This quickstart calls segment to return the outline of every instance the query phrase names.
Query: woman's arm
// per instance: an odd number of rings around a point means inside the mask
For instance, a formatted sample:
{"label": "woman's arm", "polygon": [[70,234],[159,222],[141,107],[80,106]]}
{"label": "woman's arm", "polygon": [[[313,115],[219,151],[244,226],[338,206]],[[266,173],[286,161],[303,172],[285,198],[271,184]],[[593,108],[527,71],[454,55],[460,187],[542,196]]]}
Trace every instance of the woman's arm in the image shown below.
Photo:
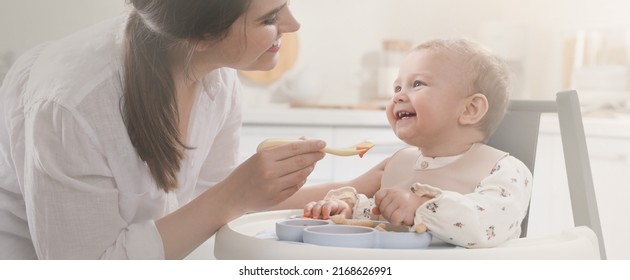
{"label": "woman's arm", "polygon": [[170,259],[184,257],[211,236],[222,226],[231,220],[249,212],[266,210],[291,196],[302,187],[307,177],[312,171],[316,162],[325,156],[320,150],[326,145],[322,140],[305,140],[263,151],[255,154],[235,169],[227,178],[208,190],[192,201],[178,210],[157,221],[156,225],[163,240],[165,258]]}
{"label": "woman's arm", "polygon": [[[78,113],[54,102],[44,100],[32,105],[27,116],[25,128],[26,142],[24,195],[28,214],[29,227],[39,259],[141,259],[182,258],[205,241],[227,222],[247,212],[265,210],[290,196],[298,190],[314,168],[314,164],[325,155],[320,151],[325,145],[324,141],[314,140],[302,141],[256,154],[239,166],[227,177],[189,203],[168,215],[164,216],[176,194],[167,194],[153,186],[149,177],[143,177],[139,173],[147,172],[141,162],[136,163],[134,155],[128,156],[130,169],[112,165],[126,164],[109,159],[97,134]],[[114,157],[128,158],[117,153]]]}

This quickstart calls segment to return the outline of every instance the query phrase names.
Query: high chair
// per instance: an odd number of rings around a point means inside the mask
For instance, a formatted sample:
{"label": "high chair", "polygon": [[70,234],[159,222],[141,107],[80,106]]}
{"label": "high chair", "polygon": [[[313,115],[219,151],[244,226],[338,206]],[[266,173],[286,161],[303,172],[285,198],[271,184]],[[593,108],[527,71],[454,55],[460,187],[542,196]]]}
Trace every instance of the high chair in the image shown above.
{"label": "high chair", "polygon": [[[249,214],[230,222],[216,234],[215,255],[218,259],[328,259],[332,256],[336,259],[605,259],[606,257],[599,218],[578,97],[576,91],[566,91],[557,93],[556,100],[513,100],[502,123],[491,138],[488,144],[509,153],[524,162],[533,173],[534,168],[541,115],[545,113],[557,113],[559,121],[574,222],[575,227],[564,230],[560,233],[537,237],[527,237],[528,216],[522,223],[522,236],[493,248],[467,249],[451,246],[434,246],[424,249],[375,249],[330,247],[296,243],[280,242],[276,240],[262,239],[256,236],[262,231],[272,229],[276,221],[296,214],[301,215],[301,210],[272,211]],[[534,179],[534,191],[545,186],[536,184]]]}
{"label": "high chair", "polygon": [[[530,170],[534,172],[537,145],[541,115],[547,113],[556,113],[560,124],[560,132],[568,182],[573,218],[575,227],[585,226],[592,230],[598,237],[600,258],[605,259],[605,250],[592,177],[578,96],[576,91],[566,91],[557,93],[555,101],[513,100],[503,121],[489,141],[488,145],[508,152],[525,163]],[[521,226],[522,232],[520,237],[526,237],[529,217],[527,215]],[[544,188],[544,186],[534,184],[534,188]]]}

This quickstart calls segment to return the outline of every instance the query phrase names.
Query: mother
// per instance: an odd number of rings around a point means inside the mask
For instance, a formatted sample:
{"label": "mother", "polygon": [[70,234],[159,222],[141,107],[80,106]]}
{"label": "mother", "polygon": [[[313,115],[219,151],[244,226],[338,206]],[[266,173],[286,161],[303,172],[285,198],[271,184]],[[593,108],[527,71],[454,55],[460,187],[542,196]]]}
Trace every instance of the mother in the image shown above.
{"label": "mother", "polygon": [[[65,38],[38,46],[21,57],[10,70],[0,91],[0,259],[84,259],[142,259],[183,258],[215,233],[225,223],[248,212],[278,207],[299,206],[341,184],[332,184],[300,190],[317,161],[324,156],[320,151],[326,144],[320,140],[308,140],[277,147],[254,155],[238,166],[238,145],[241,120],[241,95],[235,70],[270,70],[276,65],[282,34],[299,30],[299,24],[291,14],[286,0],[253,1],[249,0],[131,0],[130,15],[110,20]],[[351,184],[365,186],[367,193],[378,188],[370,177],[362,176]]]}

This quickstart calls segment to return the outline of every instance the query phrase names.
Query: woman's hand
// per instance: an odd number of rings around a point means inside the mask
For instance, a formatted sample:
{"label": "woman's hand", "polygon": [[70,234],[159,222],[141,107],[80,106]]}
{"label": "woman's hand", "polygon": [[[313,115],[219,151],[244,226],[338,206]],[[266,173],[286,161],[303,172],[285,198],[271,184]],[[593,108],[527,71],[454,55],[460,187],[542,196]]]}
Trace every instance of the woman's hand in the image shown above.
{"label": "woman's hand", "polygon": [[317,161],[321,160],[325,155],[321,150],[325,147],[326,143],[320,140],[302,140],[262,150],[255,154],[236,168],[224,182],[230,186],[229,191],[233,192],[234,198],[233,206],[242,208],[240,209],[245,212],[265,210],[286,199],[302,187],[313,170]]}
{"label": "woman's hand", "polygon": [[334,199],[328,200],[322,200],[315,202],[315,201],[308,203],[304,206],[304,217],[308,218],[321,219],[327,220],[332,216],[337,215],[341,215],[346,218],[352,218],[352,208],[349,204],[342,200]]}
{"label": "woman's hand", "polygon": [[381,215],[392,224],[399,225],[401,224],[411,226],[414,224],[415,213],[417,208],[429,199],[428,197],[421,197],[416,195],[409,190],[398,188],[385,188],[378,191],[375,195],[375,200],[376,206],[373,210],[373,214]]}

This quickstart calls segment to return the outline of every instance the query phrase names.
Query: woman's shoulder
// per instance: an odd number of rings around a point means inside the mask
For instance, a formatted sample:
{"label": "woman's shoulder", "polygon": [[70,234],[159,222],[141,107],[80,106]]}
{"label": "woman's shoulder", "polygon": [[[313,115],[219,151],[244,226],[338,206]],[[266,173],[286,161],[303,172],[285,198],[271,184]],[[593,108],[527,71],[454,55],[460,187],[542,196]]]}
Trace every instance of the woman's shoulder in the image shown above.
{"label": "woman's shoulder", "polygon": [[40,49],[30,68],[30,73],[28,83],[28,90],[24,92],[25,101],[34,100],[51,99],[71,107],[77,106],[92,94],[104,86],[109,87],[108,91],[119,91],[121,64],[119,50],[120,46],[119,33],[123,22],[121,17],[106,21],[64,38],[49,42]]}
{"label": "woman's shoulder", "polygon": [[224,100],[230,103],[239,102],[240,98],[240,86],[237,71],[231,68],[224,67],[215,70],[206,75],[203,80],[204,92],[211,100],[219,101],[217,100]]}
{"label": "woman's shoulder", "polygon": [[218,86],[223,88],[227,88],[232,87],[237,83],[238,79],[237,71],[234,69],[226,67],[222,67],[215,70],[206,75],[203,80],[204,85],[209,88],[216,87]]}

